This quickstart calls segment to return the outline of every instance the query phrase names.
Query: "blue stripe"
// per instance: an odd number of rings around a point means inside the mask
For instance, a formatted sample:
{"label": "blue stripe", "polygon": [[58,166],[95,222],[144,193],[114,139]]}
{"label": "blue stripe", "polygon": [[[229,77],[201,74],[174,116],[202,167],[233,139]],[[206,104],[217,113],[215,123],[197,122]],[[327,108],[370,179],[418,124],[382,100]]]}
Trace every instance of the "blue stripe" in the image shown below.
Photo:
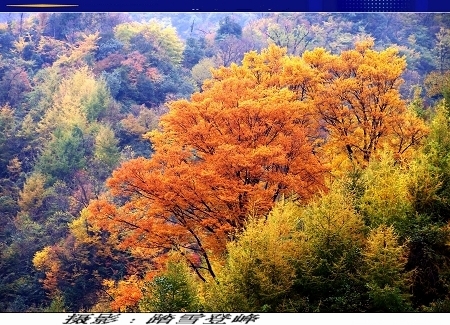
{"label": "blue stripe", "polygon": [[[247,12],[251,11],[272,12],[282,11],[315,12],[336,12],[340,11],[357,12],[365,12],[370,11],[367,4],[374,0],[226,0],[189,0],[185,1],[137,0],[122,0],[118,1],[90,0],[3,0],[0,6],[0,12],[87,12],[179,12]],[[392,11],[441,12],[450,12],[450,0],[391,0],[382,4],[384,8],[391,6]],[[25,3],[44,3],[77,4],[79,7],[63,8],[51,8],[47,9],[41,8],[26,8],[8,7],[7,4],[23,4]],[[399,7],[407,9],[398,10]]]}

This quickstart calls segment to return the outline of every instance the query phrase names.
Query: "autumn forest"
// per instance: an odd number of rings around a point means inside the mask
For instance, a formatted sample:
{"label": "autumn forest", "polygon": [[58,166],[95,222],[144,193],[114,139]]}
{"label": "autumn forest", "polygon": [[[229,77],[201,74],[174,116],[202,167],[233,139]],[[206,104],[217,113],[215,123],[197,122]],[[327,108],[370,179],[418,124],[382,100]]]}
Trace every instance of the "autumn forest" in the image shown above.
{"label": "autumn forest", "polygon": [[412,13],[5,13],[0,14],[0,312],[450,312],[450,14]]}

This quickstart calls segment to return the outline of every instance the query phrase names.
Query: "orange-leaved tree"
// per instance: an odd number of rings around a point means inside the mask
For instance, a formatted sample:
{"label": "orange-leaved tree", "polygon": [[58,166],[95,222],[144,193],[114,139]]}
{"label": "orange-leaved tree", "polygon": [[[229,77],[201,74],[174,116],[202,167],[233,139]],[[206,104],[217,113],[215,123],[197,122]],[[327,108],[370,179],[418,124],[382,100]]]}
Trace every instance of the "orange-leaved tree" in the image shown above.
{"label": "orange-leaved tree", "polygon": [[280,196],[294,194],[298,200],[307,200],[319,189],[324,189],[324,175],[326,171],[315,155],[312,140],[316,138],[317,126],[312,118],[310,101],[299,100],[297,94],[283,85],[279,80],[278,73],[286,57],[283,49],[273,46],[259,54],[250,53],[241,66],[233,65],[215,70],[212,79],[204,83],[202,92],[193,94],[190,100],[179,100],[168,103],[169,111],[161,120],[159,130],[147,133],[155,152],[151,158],[137,158],[124,163],[116,170],[108,181],[109,195],[92,202],[87,209],[89,222],[106,230],[117,239],[120,247],[140,256],[162,257],[172,248],[183,254],[200,278],[206,282],[208,276],[215,277],[210,254],[221,254],[235,230],[242,228],[249,214],[263,216],[268,213]]}

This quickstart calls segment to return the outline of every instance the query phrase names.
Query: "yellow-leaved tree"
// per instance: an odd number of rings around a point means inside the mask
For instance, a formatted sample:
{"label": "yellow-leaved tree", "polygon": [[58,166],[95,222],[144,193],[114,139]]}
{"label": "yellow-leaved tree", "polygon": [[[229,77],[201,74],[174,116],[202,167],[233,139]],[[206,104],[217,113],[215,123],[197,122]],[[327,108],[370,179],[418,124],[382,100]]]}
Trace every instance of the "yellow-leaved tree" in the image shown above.
{"label": "yellow-leaved tree", "polygon": [[398,312],[410,310],[411,307],[409,299],[411,295],[409,291],[412,280],[412,272],[405,272],[405,266],[407,262],[407,247],[398,243],[398,238],[393,227],[387,226],[383,224],[371,231],[365,248],[363,253],[364,259],[364,265],[362,277],[366,280],[369,291],[370,300],[374,311],[385,311]]}
{"label": "yellow-leaved tree", "polygon": [[209,312],[218,310],[231,312],[237,310],[250,312],[255,311],[294,311],[289,308],[291,294],[297,275],[298,264],[307,255],[306,238],[305,233],[301,231],[301,209],[294,202],[286,200],[279,200],[266,218],[252,217],[247,223],[244,231],[239,234],[236,240],[227,244],[227,257],[220,270],[217,283],[209,283],[204,286],[201,296],[203,305]]}
{"label": "yellow-leaved tree", "polygon": [[423,121],[407,108],[405,101],[400,96],[399,88],[402,82],[401,76],[406,66],[405,58],[399,56],[398,50],[392,47],[379,52],[373,49],[374,44],[373,39],[368,38],[357,42],[354,49],[341,52],[339,55],[334,55],[320,48],[303,53],[302,58],[310,67],[314,67],[319,80],[316,88],[310,94],[313,98],[317,116],[327,135],[324,151],[335,168],[340,165],[347,166],[366,166],[372,157],[376,156],[378,151],[385,145],[394,151],[398,159],[407,158],[411,148],[418,145],[420,141],[427,133],[427,129]]}

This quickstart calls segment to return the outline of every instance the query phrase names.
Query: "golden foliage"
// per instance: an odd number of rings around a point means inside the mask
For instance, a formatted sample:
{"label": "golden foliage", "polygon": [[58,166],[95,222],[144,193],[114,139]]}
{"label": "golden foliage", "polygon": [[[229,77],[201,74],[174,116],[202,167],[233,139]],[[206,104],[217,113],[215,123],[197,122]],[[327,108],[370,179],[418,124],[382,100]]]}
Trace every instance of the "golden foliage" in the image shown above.
{"label": "golden foliage", "polygon": [[105,108],[109,99],[105,82],[101,80],[96,80],[94,75],[88,67],[85,65],[63,79],[60,83],[52,97],[52,106],[46,111],[44,116],[37,126],[40,133],[47,136],[54,130],[56,126],[69,129],[74,126],[78,126],[81,130],[86,131],[88,126],[89,121],[94,119],[100,110]]}
{"label": "golden foliage", "polygon": [[365,265],[367,273],[365,276],[368,282],[374,282],[381,287],[388,285],[394,287],[398,285],[397,281],[408,274],[404,273],[404,268],[407,262],[407,249],[405,245],[399,245],[397,236],[393,227],[382,224],[378,227],[372,230],[367,241],[367,244],[363,253]]}
{"label": "golden foliage", "polygon": [[68,67],[79,68],[89,63],[90,58],[98,47],[97,44],[100,38],[100,32],[95,32],[97,33],[86,35],[88,34],[83,34],[81,40],[71,47],[70,51],[66,54],[60,55],[56,61],[54,62],[54,66],[59,67],[64,66]]}
{"label": "golden foliage", "polygon": [[123,43],[126,47],[130,47],[133,38],[137,36],[144,39],[152,44],[158,54],[165,55],[174,64],[179,64],[182,60],[182,55],[184,48],[184,44],[179,38],[174,27],[166,25],[154,19],[144,23],[138,22],[123,23],[114,27],[114,31],[115,37]]}
{"label": "golden foliage", "polygon": [[307,239],[308,245],[313,255],[319,251],[336,250],[341,252],[352,246],[357,247],[363,247],[365,227],[362,216],[354,209],[354,199],[339,182],[335,182],[328,193],[317,197],[316,199],[303,209],[301,217],[301,228]]}
{"label": "golden foliage", "polygon": [[154,111],[156,110],[149,109],[142,105],[139,109],[139,112],[137,117],[130,113],[125,118],[121,120],[121,124],[124,128],[126,130],[131,133],[135,135],[142,136],[146,133],[152,130],[157,128],[159,120],[159,114]]}
{"label": "golden foliage", "polygon": [[16,157],[14,157],[14,158],[10,160],[7,166],[7,169],[10,174],[14,176],[18,176],[22,170],[22,164],[20,160]]}
{"label": "golden foliage", "polygon": [[395,160],[393,157],[392,152],[384,151],[380,160],[372,162],[364,172],[363,177],[366,188],[364,194],[360,200],[360,207],[361,211],[368,219],[370,225],[377,226],[381,224],[393,225],[392,224],[408,218],[413,211],[409,189],[410,177],[406,167],[396,164]]}
{"label": "golden foliage", "polygon": [[61,276],[60,271],[61,264],[56,256],[57,252],[55,251],[54,247],[46,246],[45,248],[35,253],[33,260],[33,264],[38,271],[45,272],[46,276],[42,281],[44,288],[49,291],[50,296],[56,296],[58,293],[58,278]]}
{"label": "golden foliage", "polygon": [[412,271],[405,271],[407,260],[408,251],[405,245],[399,245],[397,236],[392,226],[381,225],[372,230],[367,241],[367,244],[363,252],[363,258],[364,264],[362,277],[367,283],[370,298],[374,308],[389,311],[397,311],[408,310],[409,306],[410,290],[410,286],[412,282]]}
{"label": "golden foliage", "polygon": [[328,134],[327,141],[323,148],[323,153],[331,162],[333,166],[339,165],[343,160],[338,155],[344,155],[353,165],[365,167],[380,148],[387,144],[396,152],[400,160],[408,149],[417,145],[428,131],[423,121],[407,110],[405,102],[400,98],[399,87],[402,82],[401,75],[407,65],[404,57],[399,57],[397,48],[388,48],[379,52],[373,50],[373,40],[367,39],[356,43],[354,50],[343,51],[340,55],[331,55],[321,48],[305,52],[302,57],[305,62],[317,69],[320,80],[316,89],[311,93],[320,122]]}
{"label": "golden foliage", "polygon": [[23,189],[19,194],[20,196],[18,202],[19,206],[23,212],[28,212],[32,209],[38,209],[42,205],[43,201],[47,194],[47,190],[45,188],[45,184],[46,180],[45,176],[39,173],[34,173],[27,178]]}

